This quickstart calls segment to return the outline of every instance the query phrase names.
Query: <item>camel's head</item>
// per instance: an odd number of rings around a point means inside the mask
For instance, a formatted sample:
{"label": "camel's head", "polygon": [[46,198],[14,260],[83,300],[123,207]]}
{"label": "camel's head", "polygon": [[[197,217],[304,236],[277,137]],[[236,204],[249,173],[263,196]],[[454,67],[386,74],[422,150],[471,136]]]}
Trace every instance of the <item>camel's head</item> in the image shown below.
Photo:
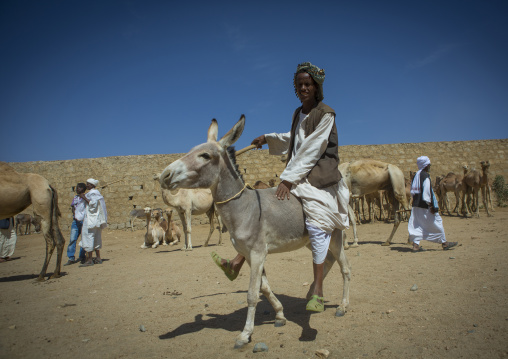
{"label": "camel's head", "polygon": [[158,222],[163,217],[163,213],[162,209],[154,209],[152,212],[152,218],[153,218]]}
{"label": "camel's head", "polygon": [[482,170],[484,170],[484,171],[489,169],[490,165],[490,163],[487,159],[487,161],[482,161],[480,162]]}
{"label": "camel's head", "polygon": [[150,207],[145,207],[144,210],[145,214],[151,214],[152,210]]}
{"label": "camel's head", "polygon": [[225,159],[229,156],[227,149],[238,140],[242,133],[245,125],[245,118],[243,114],[240,119],[229,132],[228,132],[217,142],[218,128],[217,120],[213,119],[208,131],[208,135],[207,142],[199,145],[193,148],[183,157],[167,166],[162,173],[159,179],[162,189],[193,188],[211,188],[216,186],[219,180],[220,162],[231,163]]}

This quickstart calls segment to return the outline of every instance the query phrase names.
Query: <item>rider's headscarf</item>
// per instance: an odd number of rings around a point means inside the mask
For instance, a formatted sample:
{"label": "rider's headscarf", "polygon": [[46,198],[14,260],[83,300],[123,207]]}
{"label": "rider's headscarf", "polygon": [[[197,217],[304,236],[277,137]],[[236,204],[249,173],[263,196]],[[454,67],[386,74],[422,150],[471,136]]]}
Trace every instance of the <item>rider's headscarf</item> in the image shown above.
{"label": "rider's headscarf", "polygon": [[303,72],[308,73],[317,84],[318,86],[316,96],[317,101],[322,101],[324,97],[323,94],[323,83],[325,79],[325,70],[313,65],[309,62],[303,62],[297,66],[296,74],[295,72],[294,77],[294,84],[295,94],[298,96],[296,85],[296,79],[298,74]]}

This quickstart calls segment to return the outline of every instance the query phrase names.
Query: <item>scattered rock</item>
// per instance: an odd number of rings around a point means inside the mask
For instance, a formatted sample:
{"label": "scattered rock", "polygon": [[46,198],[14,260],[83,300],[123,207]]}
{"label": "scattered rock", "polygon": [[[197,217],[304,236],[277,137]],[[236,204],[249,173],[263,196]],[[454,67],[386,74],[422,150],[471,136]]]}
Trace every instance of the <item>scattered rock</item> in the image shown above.
{"label": "scattered rock", "polygon": [[455,257],[449,257],[449,259],[455,259]]}
{"label": "scattered rock", "polygon": [[416,291],[418,288],[417,284],[415,284],[409,289],[412,291]]}
{"label": "scattered rock", "polygon": [[90,341],[90,339],[83,339],[82,342],[86,343]]}
{"label": "scattered rock", "polygon": [[301,285],[303,286],[307,286],[310,284],[307,282],[305,282]]}
{"label": "scattered rock", "polygon": [[389,314],[395,311],[392,309],[390,309],[386,311],[386,314]]}
{"label": "scattered rock", "polygon": [[477,324],[473,324],[473,327],[478,327],[478,325]]}
{"label": "scattered rock", "polygon": [[140,331],[142,332],[146,332],[146,327],[145,329],[144,325],[140,325],[139,328]]}
{"label": "scattered rock", "polygon": [[266,352],[268,351],[268,347],[265,343],[261,342],[255,345],[253,351],[254,353],[261,352]]}
{"label": "scattered rock", "polygon": [[322,358],[323,359],[328,358],[328,357],[330,353],[328,350],[324,349],[320,349],[315,352],[315,353],[318,358]]}
{"label": "scattered rock", "polygon": [[11,329],[16,329],[16,325],[12,325],[7,328]]}

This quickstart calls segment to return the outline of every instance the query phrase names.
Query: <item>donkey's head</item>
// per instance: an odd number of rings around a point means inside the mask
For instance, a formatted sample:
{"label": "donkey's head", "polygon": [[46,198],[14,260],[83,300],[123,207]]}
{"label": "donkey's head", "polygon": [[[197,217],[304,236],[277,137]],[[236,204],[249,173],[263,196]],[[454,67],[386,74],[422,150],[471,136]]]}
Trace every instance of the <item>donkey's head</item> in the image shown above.
{"label": "donkey's head", "polygon": [[[243,114],[240,119],[227,134],[226,134],[217,142],[218,130],[218,123],[214,118],[208,130],[207,142],[199,145],[193,148],[183,157],[167,166],[160,176],[159,180],[162,188],[166,189],[189,188],[210,188],[216,186],[219,179],[220,167],[221,161],[227,157],[227,153],[226,149],[237,141],[242,134],[245,124],[245,117]],[[224,161],[226,164],[230,161]]]}

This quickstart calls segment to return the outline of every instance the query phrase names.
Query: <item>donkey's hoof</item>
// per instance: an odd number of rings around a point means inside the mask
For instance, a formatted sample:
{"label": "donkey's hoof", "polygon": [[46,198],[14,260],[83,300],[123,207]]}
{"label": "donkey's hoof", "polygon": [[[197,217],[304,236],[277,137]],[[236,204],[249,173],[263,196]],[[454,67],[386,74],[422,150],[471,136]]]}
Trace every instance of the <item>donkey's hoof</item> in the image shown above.
{"label": "donkey's hoof", "polygon": [[337,308],[335,315],[337,317],[341,317],[345,316],[345,311],[344,309],[339,307],[340,308]]}
{"label": "donkey's hoof", "polygon": [[36,281],[39,282],[45,282],[45,278],[42,276],[40,276],[36,278]]}
{"label": "donkey's hoof", "polygon": [[274,325],[276,327],[281,327],[285,325],[286,325],[286,319],[276,319]]}
{"label": "donkey's hoof", "polygon": [[354,243],[350,245],[351,248],[355,248],[359,247],[359,244],[358,243]]}
{"label": "donkey's hoof", "polygon": [[384,242],[380,245],[385,246],[390,246],[391,244],[391,243],[387,241],[385,242]]}
{"label": "donkey's hoof", "polygon": [[55,274],[51,275],[49,279],[56,279],[61,277],[61,274]]}
{"label": "donkey's hoof", "polygon": [[240,340],[238,340],[235,342],[234,349],[240,349],[244,347],[247,343],[244,342]]}

